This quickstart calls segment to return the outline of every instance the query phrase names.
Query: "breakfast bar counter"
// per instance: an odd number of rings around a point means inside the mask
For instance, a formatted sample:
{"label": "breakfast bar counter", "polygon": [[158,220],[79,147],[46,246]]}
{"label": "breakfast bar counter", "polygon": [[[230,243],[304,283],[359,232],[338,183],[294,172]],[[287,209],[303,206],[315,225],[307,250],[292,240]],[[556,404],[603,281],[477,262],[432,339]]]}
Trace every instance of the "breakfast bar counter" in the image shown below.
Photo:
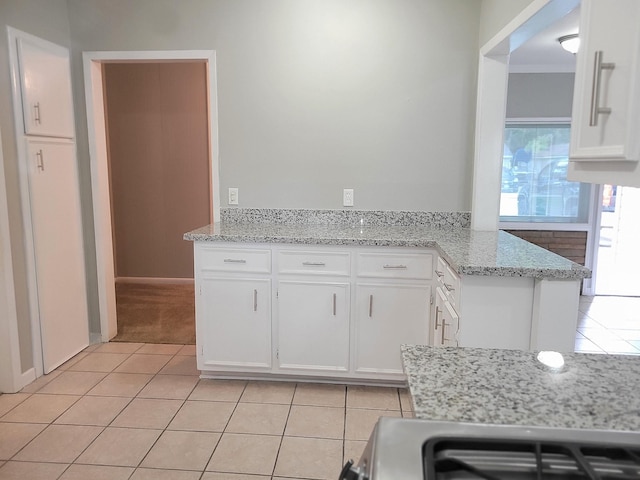
{"label": "breakfast bar counter", "polygon": [[403,345],[401,349],[403,363],[413,402],[415,416],[420,419],[510,425],[532,425],[563,428],[584,428],[640,431],[640,398],[637,394],[640,383],[640,357],[634,356],[562,353],[563,365],[556,363],[560,357],[555,353],[544,352],[538,360],[539,352],[515,350],[465,348],[440,348],[421,345]]}

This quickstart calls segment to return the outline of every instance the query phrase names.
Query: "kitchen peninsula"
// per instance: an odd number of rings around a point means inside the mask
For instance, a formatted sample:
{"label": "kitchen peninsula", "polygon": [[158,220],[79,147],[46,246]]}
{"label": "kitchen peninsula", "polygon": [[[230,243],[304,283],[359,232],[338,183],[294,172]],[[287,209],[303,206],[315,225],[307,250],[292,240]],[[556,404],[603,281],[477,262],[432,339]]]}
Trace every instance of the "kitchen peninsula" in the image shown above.
{"label": "kitchen peninsula", "polygon": [[387,384],[404,382],[399,347],[404,343],[511,349],[573,351],[580,283],[591,272],[583,267],[507,233],[470,231],[468,212],[403,212],[336,210],[225,209],[220,222],[186,233],[183,238],[194,242],[196,291],[196,332],[198,347],[198,367],[205,376],[330,380]]}
{"label": "kitchen peninsula", "polygon": [[537,359],[537,352],[510,350],[466,348],[437,348],[421,345],[402,345],[401,350],[416,417],[421,419],[506,425],[532,425],[559,428],[580,428],[640,431],[640,399],[636,393],[640,380],[640,358],[633,356],[569,353],[562,354],[564,364],[554,367],[547,366]]}

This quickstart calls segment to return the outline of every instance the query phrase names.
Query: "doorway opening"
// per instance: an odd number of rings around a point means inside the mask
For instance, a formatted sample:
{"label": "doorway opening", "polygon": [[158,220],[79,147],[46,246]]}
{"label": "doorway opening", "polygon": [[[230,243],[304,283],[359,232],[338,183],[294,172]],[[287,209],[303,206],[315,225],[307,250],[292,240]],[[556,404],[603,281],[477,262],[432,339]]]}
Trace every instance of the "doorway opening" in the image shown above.
{"label": "doorway opening", "polygon": [[637,250],[637,246],[640,242],[640,225],[637,221],[640,210],[640,188],[604,185],[602,197],[600,204],[600,230],[597,257],[595,295],[627,296],[640,297],[640,284],[637,280],[637,273],[640,266],[640,255]]}
{"label": "doorway opening", "polygon": [[[219,198],[216,65],[214,51],[172,51],[164,52],[142,51],[138,52],[87,52],[83,54],[93,198],[100,326],[99,340],[105,342],[117,336],[118,330],[116,292],[116,278],[119,285],[136,285],[128,290],[140,290],[140,284],[152,284],[161,291],[168,284],[176,284],[183,289],[192,283],[191,262],[185,267],[184,260],[171,267],[173,249],[183,245],[182,234],[186,231],[219,218]],[[111,107],[107,90],[107,69],[118,69],[125,64],[138,65],[139,69],[148,73],[167,64],[175,65],[179,72],[181,63],[201,65],[204,71],[204,100],[208,122],[205,128],[207,167],[206,177],[208,189],[206,199],[192,199],[187,195],[189,208],[198,202],[206,203],[208,218],[197,220],[198,225],[174,229],[174,233],[166,235],[164,222],[169,217],[182,217],[186,213],[175,208],[175,192],[168,196],[167,191],[184,181],[178,179],[185,169],[191,169],[190,162],[158,162],[158,158],[170,152],[189,135],[180,97],[185,91],[178,91],[178,100],[168,101],[168,107],[175,114],[168,119],[156,111],[162,103],[168,100],[162,95],[155,100],[148,98],[151,88],[147,83],[146,89],[123,103],[120,125],[114,126],[109,118]],[[108,160],[114,157],[110,140],[115,127],[120,134],[139,128],[146,116],[155,127],[150,143],[135,145],[136,135],[124,137],[125,161],[116,166]],[[140,195],[134,179],[153,184],[155,194]],[[147,216],[146,220],[156,220],[154,226],[139,230],[135,216]],[[160,251],[150,244],[151,240],[159,237],[170,237],[170,241]],[[141,112],[133,113],[130,106],[141,100],[144,106]],[[117,213],[120,201],[125,199],[124,216]],[[130,243],[122,253],[119,248],[119,239]],[[168,269],[163,273],[156,269],[163,262]],[[165,208],[157,211],[151,207],[161,202]],[[166,294],[155,292],[154,297],[168,298]],[[147,160],[135,163],[130,159],[142,157]],[[171,127],[163,132],[162,124]],[[119,172],[112,177],[109,170]],[[119,189],[125,184],[125,193]],[[166,174],[158,177],[159,170]]]}
{"label": "doorway opening", "polygon": [[103,74],[113,230],[118,334],[112,340],[142,343],[195,344],[195,318],[192,246],[181,238],[185,232],[211,222],[206,66],[203,61],[187,62],[110,63],[103,65]]}

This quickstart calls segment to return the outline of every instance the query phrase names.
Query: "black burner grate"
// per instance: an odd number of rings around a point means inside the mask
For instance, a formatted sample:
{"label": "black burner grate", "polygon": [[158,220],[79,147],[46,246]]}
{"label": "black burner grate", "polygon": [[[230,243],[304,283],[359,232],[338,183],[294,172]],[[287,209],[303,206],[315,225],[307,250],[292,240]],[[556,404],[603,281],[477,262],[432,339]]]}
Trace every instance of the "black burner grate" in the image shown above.
{"label": "black burner grate", "polygon": [[605,480],[640,479],[640,445],[637,449],[621,446],[586,443],[582,444],[547,441],[538,441],[444,438],[434,438],[427,441],[423,447],[424,472],[426,480],[526,480],[530,479],[573,480]]}

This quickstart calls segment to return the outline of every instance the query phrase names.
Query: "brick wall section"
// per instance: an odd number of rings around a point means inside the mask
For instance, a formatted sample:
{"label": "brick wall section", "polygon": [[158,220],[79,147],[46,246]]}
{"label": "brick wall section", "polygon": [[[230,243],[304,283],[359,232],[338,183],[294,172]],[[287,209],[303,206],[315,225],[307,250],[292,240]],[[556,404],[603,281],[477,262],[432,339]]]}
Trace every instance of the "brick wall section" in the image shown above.
{"label": "brick wall section", "polygon": [[582,265],[585,264],[587,237],[587,232],[583,231],[558,231],[506,230],[510,233],[521,238],[573,261]]}

